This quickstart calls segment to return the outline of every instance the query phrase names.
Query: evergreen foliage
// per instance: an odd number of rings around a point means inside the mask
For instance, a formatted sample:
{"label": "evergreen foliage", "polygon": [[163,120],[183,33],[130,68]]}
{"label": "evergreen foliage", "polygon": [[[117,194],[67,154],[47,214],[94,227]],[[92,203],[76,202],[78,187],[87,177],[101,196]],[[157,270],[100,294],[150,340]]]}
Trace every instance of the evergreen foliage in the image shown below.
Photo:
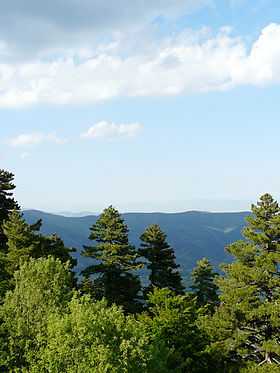
{"label": "evergreen foliage", "polygon": [[7,239],[4,233],[3,229],[3,225],[4,221],[8,218],[10,211],[20,208],[18,204],[13,197],[13,193],[15,186],[13,183],[14,179],[14,175],[11,173],[0,168],[0,302],[9,287],[9,275],[7,271],[7,260],[6,256],[7,244]]}
{"label": "evergreen foliage", "polygon": [[7,261],[7,271],[11,277],[15,271],[19,269],[20,263],[22,263],[29,259],[34,251],[35,251],[39,244],[39,237],[35,234],[31,226],[26,223],[22,217],[19,211],[14,210],[9,214],[7,219],[3,224],[3,231],[6,237],[7,241],[7,255],[6,253]]}
{"label": "evergreen foliage", "polygon": [[32,257],[33,258],[47,257],[51,255],[59,259],[63,262],[69,262],[72,267],[76,264],[76,260],[73,259],[70,254],[73,250],[65,247],[63,241],[56,235],[47,237],[37,233],[41,226],[41,222],[39,221],[33,225],[27,224],[19,211],[15,210],[8,215],[8,219],[3,223],[3,231],[6,237],[7,241],[6,267],[7,271],[10,276],[19,268],[20,264]]}
{"label": "evergreen foliage", "polygon": [[179,266],[176,262],[174,251],[167,242],[165,234],[158,225],[150,225],[140,237],[142,243],[138,253],[147,260],[147,267],[150,272],[149,281],[151,282],[146,290],[146,293],[152,290],[154,287],[159,288],[166,288],[171,290],[178,294],[183,294],[184,290],[180,273],[178,270]]}
{"label": "evergreen foliage", "polygon": [[14,175],[11,173],[0,168],[0,252],[5,251],[6,247],[6,238],[4,234],[2,229],[4,221],[7,220],[10,211],[20,209],[18,204],[13,197],[13,190],[15,189],[15,185],[13,183],[14,179]]}
{"label": "evergreen foliage", "polygon": [[[73,291],[73,268],[75,261],[61,239],[56,235],[45,237],[40,232],[41,220],[30,226],[25,222],[12,195],[14,187],[12,173],[0,169],[0,371],[29,373],[94,372],[201,373],[207,372],[228,373],[275,373],[280,371],[280,205],[268,194],[263,195],[257,205],[252,205],[252,214],[248,217],[243,240],[231,244],[226,250],[235,258],[232,263],[223,265],[224,276],[217,276],[207,258],[200,260],[192,273],[192,290],[185,293],[173,250],[167,242],[166,237],[158,225],[150,225],[142,235],[139,252],[129,243],[127,226],[118,211],[111,206],[103,212],[91,229],[90,239],[94,244],[84,249],[84,255],[92,258],[92,265],[85,269],[82,291],[89,294],[85,296]],[[140,255],[145,258],[150,275],[150,285],[143,291],[136,271],[141,268]],[[141,290],[147,295],[148,300],[145,312],[141,306]]]}
{"label": "evergreen foliage", "polygon": [[0,305],[7,290],[9,289],[10,279],[9,272],[8,274],[7,267],[8,263],[6,255],[4,253],[0,252]]}
{"label": "evergreen foliage", "polygon": [[127,312],[134,312],[138,310],[140,306],[140,299],[141,283],[134,270],[141,268],[141,264],[137,263],[138,255],[134,247],[129,243],[128,236],[128,229],[118,211],[111,206],[104,210],[95,224],[91,228],[91,232],[89,239],[96,242],[95,246],[85,247],[83,255],[93,259],[94,263],[83,271],[83,274],[86,279],[93,275],[93,287],[97,299],[105,297],[110,305],[115,304],[123,306]]}
{"label": "evergreen foliage", "polygon": [[68,263],[72,269],[77,264],[77,260],[70,255],[77,250],[73,248],[69,248],[65,246],[63,241],[57,234],[53,234],[49,236],[39,235],[40,244],[37,248],[37,250],[33,253],[32,257],[36,258],[52,256],[58,259],[63,263]]}
{"label": "evergreen foliage", "polygon": [[143,315],[139,317],[150,331],[151,335],[157,335],[159,339],[164,343],[167,349],[167,362],[168,372],[207,372],[207,368],[208,355],[205,351],[207,344],[207,339],[205,334],[199,329],[197,321],[199,314],[196,304],[190,295],[174,295],[174,292],[168,289],[155,289],[153,293],[149,293],[149,315]]}
{"label": "evergreen foliage", "polygon": [[241,368],[244,364],[244,371],[255,372],[271,372],[276,365],[280,371],[280,208],[278,204],[269,194],[264,194],[256,205],[252,205],[252,215],[248,219],[248,225],[244,230],[245,240],[236,242],[228,247],[228,251],[234,256],[235,260],[232,264],[224,265],[225,277],[218,280],[221,292],[221,305],[216,312],[207,327],[213,341],[212,348],[218,348],[220,352],[229,362],[238,363]]}
{"label": "evergreen foliage", "polygon": [[197,265],[192,272],[192,284],[191,289],[196,298],[196,300],[198,307],[206,307],[211,312],[213,312],[216,306],[219,304],[218,287],[215,282],[215,280],[218,274],[214,272],[212,266],[207,258],[203,258],[197,262]]}

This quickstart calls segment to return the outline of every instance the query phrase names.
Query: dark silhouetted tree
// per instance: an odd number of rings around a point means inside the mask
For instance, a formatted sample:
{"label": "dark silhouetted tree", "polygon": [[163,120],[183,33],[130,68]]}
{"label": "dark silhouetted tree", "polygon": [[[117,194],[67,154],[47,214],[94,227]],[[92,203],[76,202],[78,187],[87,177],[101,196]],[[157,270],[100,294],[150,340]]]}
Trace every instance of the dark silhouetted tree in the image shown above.
{"label": "dark silhouetted tree", "polygon": [[178,272],[179,264],[177,266],[174,251],[166,241],[166,234],[162,232],[161,228],[157,225],[150,225],[140,237],[142,243],[138,253],[147,260],[147,267],[150,272],[149,281],[151,282],[145,292],[151,291],[153,287],[162,288],[167,288],[173,291],[177,294],[182,294],[184,291],[184,287],[182,283],[182,279],[179,270]]}
{"label": "dark silhouetted tree", "polygon": [[139,302],[141,287],[140,280],[134,271],[140,268],[141,264],[137,263],[138,255],[134,247],[129,243],[128,236],[128,229],[121,216],[116,209],[111,206],[104,210],[97,221],[91,228],[90,240],[95,241],[94,245],[90,247],[85,247],[83,255],[93,259],[94,263],[86,268],[83,272],[84,277],[88,280],[92,276],[92,285],[97,299],[105,297],[110,305],[114,303],[123,306],[126,312],[134,312],[138,310],[140,304]]}

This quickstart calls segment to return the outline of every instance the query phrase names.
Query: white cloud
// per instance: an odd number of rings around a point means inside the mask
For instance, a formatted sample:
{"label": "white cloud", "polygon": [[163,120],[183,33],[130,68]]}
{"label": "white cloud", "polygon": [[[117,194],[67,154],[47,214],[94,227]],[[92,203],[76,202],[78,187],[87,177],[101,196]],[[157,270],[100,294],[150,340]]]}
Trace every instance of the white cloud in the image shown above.
{"label": "white cloud", "polygon": [[[55,133],[43,134],[45,133],[32,133],[28,134],[21,134],[12,138],[8,140],[8,144],[11,146],[16,147],[21,147],[40,144],[44,142],[49,142],[57,144],[63,144],[67,141],[66,140],[58,137]],[[28,153],[22,153],[26,155]]]}
{"label": "white cloud", "polygon": [[38,133],[35,133],[31,134],[22,134],[10,139],[9,142],[10,145],[15,147],[19,146],[32,145],[40,143],[42,140],[42,135]]}
{"label": "white cloud", "polygon": [[134,137],[143,129],[143,125],[137,123],[125,124],[121,124],[111,123],[104,121],[100,121],[102,122],[97,123],[88,129],[85,133],[81,134],[82,138],[94,139],[99,138],[108,138],[110,139],[122,137]]}
{"label": "white cloud", "polygon": [[239,62],[235,69],[233,78],[236,84],[250,84],[257,85],[271,83],[280,83],[280,24],[270,24],[262,30],[261,34],[257,41],[254,43],[248,56]]}
{"label": "white cloud", "polygon": [[260,36],[248,51],[244,42],[239,38],[232,37],[228,28],[223,28],[216,36],[204,31],[197,34],[188,30],[183,33],[172,38],[155,42],[150,41],[142,49],[132,45],[126,51],[127,40],[120,38],[108,48],[100,48],[95,55],[89,53],[87,57],[80,58],[78,64],[76,56],[45,62],[39,60],[29,63],[0,64],[0,107],[14,107],[38,104],[82,104],[97,103],[117,97],[162,96],[185,94],[230,89],[237,86],[248,84],[254,85],[273,84],[280,82],[280,24],[271,24],[263,29]]}

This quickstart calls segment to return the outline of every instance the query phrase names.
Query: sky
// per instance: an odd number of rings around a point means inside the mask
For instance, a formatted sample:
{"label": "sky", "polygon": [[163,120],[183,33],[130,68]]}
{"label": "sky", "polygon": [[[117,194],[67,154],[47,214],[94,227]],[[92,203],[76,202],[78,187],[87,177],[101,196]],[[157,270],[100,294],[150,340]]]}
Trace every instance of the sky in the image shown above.
{"label": "sky", "polygon": [[23,208],[31,208],[54,212],[98,212],[111,204],[123,211],[183,211],[193,209],[215,211],[232,211],[245,210],[264,193],[270,193],[280,199],[279,152],[280,127],[279,123],[280,73],[280,0],[133,0],[50,0],[46,2],[11,0],[0,4],[0,167],[15,173],[16,197]]}

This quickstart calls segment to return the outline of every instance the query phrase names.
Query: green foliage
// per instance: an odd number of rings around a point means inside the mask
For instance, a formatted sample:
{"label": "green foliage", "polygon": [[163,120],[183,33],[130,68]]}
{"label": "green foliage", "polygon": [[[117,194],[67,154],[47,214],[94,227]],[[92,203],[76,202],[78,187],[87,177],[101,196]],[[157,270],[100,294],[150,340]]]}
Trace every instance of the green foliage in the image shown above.
{"label": "green foliage", "polygon": [[32,225],[27,224],[19,211],[15,210],[9,214],[8,218],[3,225],[3,231],[7,239],[7,272],[11,275],[19,268],[20,264],[32,257],[34,258],[47,257],[51,255],[59,259],[63,262],[69,262],[73,268],[76,263],[76,261],[72,258],[70,254],[73,250],[65,247],[62,240],[56,235],[46,237],[38,233],[41,225],[40,221]]}
{"label": "green foliage", "polygon": [[89,239],[95,241],[97,245],[90,247],[85,247],[84,255],[94,259],[94,264],[88,267],[83,271],[83,275],[87,278],[94,274],[93,287],[95,290],[97,299],[105,297],[110,304],[122,305],[127,312],[135,312],[140,308],[139,295],[141,288],[140,280],[133,272],[142,266],[137,262],[138,255],[134,247],[128,243],[128,229],[118,211],[111,206],[104,210],[97,221],[92,227]]}
{"label": "green foliage", "polygon": [[13,174],[7,171],[0,169],[0,302],[3,297],[9,286],[9,275],[6,268],[7,262],[5,254],[7,249],[7,244],[6,246],[7,239],[3,231],[3,225],[4,221],[8,218],[9,212],[15,209],[20,209],[17,203],[13,197],[13,190],[15,189],[15,185],[13,184],[14,176]]}
{"label": "green foliage", "polygon": [[9,274],[7,270],[8,263],[7,259],[6,254],[0,251],[0,305],[6,292],[9,288],[10,286],[10,278]]}
{"label": "green foliage", "polygon": [[241,369],[240,372],[241,373],[279,373],[279,364],[272,364],[274,363],[269,364],[265,364],[261,365],[250,362],[251,363],[247,364],[247,367]]}
{"label": "green foliage", "polygon": [[147,292],[151,291],[153,287],[162,288],[166,288],[171,290],[178,294],[183,294],[184,290],[180,273],[178,270],[179,266],[176,264],[174,251],[166,241],[166,235],[162,231],[158,225],[150,225],[140,237],[142,243],[138,253],[147,260],[147,267],[150,272],[149,278],[150,282],[149,286],[146,291]]}
{"label": "green foliage", "polygon": [[[221,292],[221,305],[206,328],[213,339],[213,348],[218,348],[229,360],[245,364],[250,362],[248,371],[271,371],[272,363],[277,364],[280,370],[280,208],[270,195],[263,195],[257,205],[252,206],[253,215],[248,218],[248,225],[244,230],[244,235],[246,240],[237,242],[228,247],[228,251],[235,257],[235,261],[231,264],[223,266],[226,276],[218,281]],[[255,366],[262,365],[257,370],[251,362],[255,362]]]}
{"label": "green foliage", "polygon": [[[25,222],[12,195],[14,187],[12,174],[0,169],[0,371],[30,373],[45,372],[56,373],[67,372],[72,373],[109,372],[122,373],[153,372],[201,373],[205,372],[250,373],[277,373],[280,369],[280,206],[269,194],[263,195],[257,205],[252,205],[252,214],[243,233],[245,239],[232,244],[226,249],[234,258],[234,262],[223,266],[225,277],[218,277],[207,258],[200,260],[192,273],[192,292],[185,294],[173,249],[167,244],[166,237],[158,225],[150,225],[141,236],[142,243],[138,253],[128,240],[128,229],[118,211],[111,206],[103,212],[91,229],[90,239],[94,245],[85,248],[84,255],[92,259],[92,265],[85,270],[81,290],[89,295],[73,294],[73,274],[71,270],[75,264],[63,242],[57,235],[46,237],[40,234],[41,220],[30,226]],[[135,316],[127,314],[139,312],[141,303],[141,284],[135,271],[142,267],[139,253],[145,258],[150,272],[150,285],[145,292],[150,290],[146,312]]]}
{"label": "green foliage", "polygon": [[206,307],[212,313],[218,304],[219,304],[218,287],[215,282],[215,280],[218,274],[214,272],[212,266],[207,258],[202,258],[204,259],[198,261],[196,267],[192,272],[192,284],[191,288],[196,298],[197,303],[198,307]]}
{"label": "green foliage", "polygon": [[36,260],[32,259],[21,266],[20,270],[15,273],[15,287],[13,291],[9,291],[6,295],[4,303],[1,307],[0,312],[2,323],[1,328],[2,334],[6,335],[2,356],[4,357],[0,364],[8,370],[17,368],[20,370],[34,364],[37,358],[38,351],[46,336],[47,330],[47,321],[49,316],[54,313],[60,313],[64,311],[67,304],[71,297],[71,291],[72,277],[68,264],[63,264],[57,259],[50,257],[46,259],[41,258]]}
{"label": "green foliage", "polygon": [[207,372],[207,366],[208,356],[204,351],[207,344],[207,339],[205,335],[198,327],[197,320],[199,314],[195,303],[192,297],[188,295],[176,295],[168,289],[154,289],[154,292],[149,294],[149,314],[139,316],[142,321],[150,331],[151,335],[155,336],[164,343],[168,350],[167,355],[168,372]]}
{"label": "green foliage", "polygon": [[6,239],[2,229],[3,222],[7,219],[10,211],[20,209],[17,203],[13,197],[13,190],[15,189],[15,185],[13,184],[14,176],[13,174],[0,168],[0,251],[5,250]]}
{"label": "green foliage", "polygon": [[40,359],[32,368],[31,372],[37,373],[43,371],[54,373],[66,372],[71,373],[86,373],[94,372],[98,373],[114,372],[118,373],[125,372],[165,372],[165,352],[160,341],[153,339],[146,333],[143,325],[132,317],[128,317],[116,306],[108,307],[105,301],[98,301],[93,304],[89,297],[75,298],[70,302],[68,311],[62,315],[57,314],[50,315],[48,325],[48,342],[39,352]]}
{"label": "green foliage", "polygon": [[40,240],[40,244],[34,252],[32,256],[35,258],[46,257],[51,255],[52,256],[59,259],[60,261],[64,263],[68,262],[71,268],[72,268],[77,264],[77,260],[72,257],[71,254],[76,251],[74,248],[69,248],[65,246],[63,240],[56,234],[51,235],[49,236],[39,235]]}
{"label": "green foliage", "polygon": [[11,276],[19,267],[20,263],[25,261],[29,259],[32,255],[36,248],[39,244],[39,237],[35,235],[30,225],[27,224],[23,219],[19,211],[14,210],[8,215],[8,219],[3,223],[3,231],[7,239],[7,271]]}

